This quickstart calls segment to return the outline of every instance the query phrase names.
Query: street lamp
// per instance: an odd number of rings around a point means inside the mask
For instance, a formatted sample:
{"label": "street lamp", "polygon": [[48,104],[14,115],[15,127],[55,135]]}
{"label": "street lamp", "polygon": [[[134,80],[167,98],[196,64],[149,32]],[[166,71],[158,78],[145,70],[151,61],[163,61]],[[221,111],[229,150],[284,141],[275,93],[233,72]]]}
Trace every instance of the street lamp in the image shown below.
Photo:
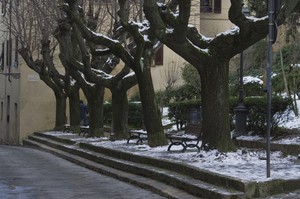
{"label": "street lamp", "polygon": [[[244,99],[244,91],[243,72],[243,50],[240,54],[240,69],[239,80],[240,78],[239,87],[239,101],[238,106],[234,108],[235,116],[236,114],[235,123],[235,132],[233,136],[235,138],[246,133],[246,123],[247,119],[248,111],[247,107],[245,106]],[[243,6],[242,8],[242,12],[245,16],[249,16],[250,15],[250,11],[248,7]]]}

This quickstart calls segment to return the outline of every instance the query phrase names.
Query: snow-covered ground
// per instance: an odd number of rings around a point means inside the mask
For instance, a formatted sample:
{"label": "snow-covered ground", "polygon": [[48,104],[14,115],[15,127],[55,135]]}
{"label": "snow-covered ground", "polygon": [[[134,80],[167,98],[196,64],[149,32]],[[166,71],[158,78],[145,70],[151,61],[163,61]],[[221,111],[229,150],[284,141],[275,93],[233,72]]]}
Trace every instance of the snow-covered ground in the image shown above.
{"label": "snow-covered ground", "polygon": [[[300,156],[290,156],[292,155],[284,156],[280,151],[271,152],[270,164],[271,172],[271,177],[267,179],[266,162],[266,151],[259,149],[239,149],[235,152],[221,153],[216,150],[206,152],[205,150],[198,153],[194,150],[185,152],[185,153],[179,152],[182,148],[179,146],[172,147],[173,152],[167,152],[167,146],[157,147],[152,148],[145,144],[138,145],[134,144],[127,144],[125,140],[115,141],[113,142],[103,138],[77,138],[76,141],[85,140],[83,141],[88,141],[94,145],[103,146],[118,149],[132,153],[159,158],[165,158],[174,161],[183,162],[193,166],[213,172],[238,178],[247,181],[265,181],[273,179],[300,179]],[[280,126],[287,128],[293,128],[300,129],[300,116],[297,117],[292,113],[285,118],[289,119],[280,122]],[[288,137],[276,141],[276,143],[289,144],[300,144],[300,132],[298,136]],[[242,136],[237,139],[252,140],[262,140],[262,138],[255,136]],[[49,132],[50,134],[61,135],[67,135],[60,132]],[[165,125],[171,122],[164,119],[163,124]],[[167,110],[164,108],[163,115],[167,114]]]}
{"label": "snow-covered ground", "polygon": [[[208,151],[201,151],[198,154],[196,150],[189,150],[183,153],[181,151],[182,147],[178,146],[172,147],[172,152],[167,151],[168,146],[156,147],[151,148],[146,144],[142,144],[136,145],[134,142],[127,145],[127,140],[110,141],[108,138],[88,138],[79,137],[72,139],[79,142],[81,141],[88,142],[96,146],[101,146],[109,148],[112,148],[140,155],[167,159],[172,161],[181,162],[206,170],[217,173],[238,178],[245,181],[261,181],[259,182],[275,179],[300,179],[300,160],[298,156],[290,156],[292,155],[284,156],[280,151],[271,152],[271,178],[266,178],[266,159],[265,161],[266,154],[265,150],[257,149],[247,149],[243,148],[236,151],[235,152],[221,153],[216,150]],[[296,138],[292,140],[280,141],[287,143],[296,143],[300,145],[299,138]],[[57,136],[66,136],[66,133],[60,132],[47,132],[47,134],[51,134]],[[255,140],[262,138],[249,136],[244,136],[240,139],[250,139]]]}

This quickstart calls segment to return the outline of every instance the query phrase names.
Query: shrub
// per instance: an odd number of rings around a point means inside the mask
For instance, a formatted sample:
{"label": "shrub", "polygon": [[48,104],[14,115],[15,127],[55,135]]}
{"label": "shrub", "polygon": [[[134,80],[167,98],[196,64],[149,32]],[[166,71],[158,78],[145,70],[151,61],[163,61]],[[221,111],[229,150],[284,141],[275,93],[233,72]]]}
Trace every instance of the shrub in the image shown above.
{"label": "shrub", "polygon": [[[128,121],[128,125],[133,128],[142,128],[143,126],[143,121],[142,106],[140,102],[130,102],[129,104]],[[104,123],[104,124],[109,125],[111,124],[112,120],[112,107],[111,103],[105,103],[103,107]]]}
{"label": "shrub", "polygon": [[184,101],[178,102],[173,102],[169,103],[169,115],[168,113],[169,118],[175,122],[176,122],[178,131],[179,130],[181,130],[185,124],[188,118],[187,119],[188,113],[188,111],[190,108],[201,107],[201,101],[199,100],[188,100]]}
{"label": "shrub", "polygon": [[[248,115],[247,124],[247,129],[248,131],[252,131],[256,134],[260,134],[264,135],[266,131],[267,126],[266,125],[267,117],[266,113],[267,113],[267,103],[266,97],[263,97],[258,96],[254,97],[249,97],[245,98],[245,104],[249,111]],[[271,125],[271,133],[275,132],[278,126],[278,123],[280,119],[279,115],[282,113],[291,105],[292,101],[290,98],[285,98],[278,96],[272,96],[272,100],[271,117],[272,118]],[[230,111],[233,116],[234,114],[234,109],[238,104],[238,98],[231,98],[230,103]]]}
{"label": "shrub", "polygon": [[143,128],[143,119],[142,106],[141,102],[130,102],[129,105],[128,122],[128,126],[136,128]]}
{"label": "shrub", "polygon": [[[257,96],[255,97],[249,97],[245,98],[245,104],[249,111],[248,115],[247,124],[247,131],[252,131],[256,134],[264,134],[266,131],[266,101],[267,103],[266,97]],[[187,122],[188,109],[195,107],[201,107],[201,100],[188,100],[186,101],[169,103],[169,118],[173,120],[178,124],[181,122]],[[277,117],[283,112],[291,105],[292,101],[291,99],[278,96],[272,96],[272,107],[271,111],[272,123],[272,134],[276,129],[278,127],[278,123],[281,118]],[[234,109],[238,104],[238,97],[234,97],[229,99],[231,126],[232,131],[234,128],[233,122],[234,118]]]}
{"label": "shrub", "polygon": [[[248,76],[246,76],[243,78],[244,82],[244,96],[250,97],[251,96],[262,96],[263,94],[263,87],[262,82],[259,78]],[[239,94],[240,87],[239,86],[239,82],[234,82],[236,83],[231,84],[230,89],[230,95],[233,96],[238,96]]]}

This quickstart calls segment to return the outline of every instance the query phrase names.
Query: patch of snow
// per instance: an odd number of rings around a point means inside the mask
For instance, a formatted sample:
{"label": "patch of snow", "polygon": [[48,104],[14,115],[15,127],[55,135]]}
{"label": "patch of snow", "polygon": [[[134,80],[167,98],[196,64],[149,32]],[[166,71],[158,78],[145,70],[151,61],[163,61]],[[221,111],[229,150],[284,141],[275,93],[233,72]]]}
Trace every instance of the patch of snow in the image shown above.
{"label": "patch of snow", "polygon": [[256,77],[248,76],[244,76],[243,79],[244,84],[253,83],[259,83],[261,86],[263,83],[263,82],[260,78]]}
{"label": "patch of snow", "polygon": [[231,29],[220,33],[215,36],[217,37],[223,35],[234,35],[238,33],[239,33],[240,29],[238,26],[236,26],[232,28]]}
{"label": "patch of snow", "polygon": [[246,18],[254,22],[266,20],[268,17],[269,16],[265,16],[261,18],[259,18],[252,16],[247,16]]}

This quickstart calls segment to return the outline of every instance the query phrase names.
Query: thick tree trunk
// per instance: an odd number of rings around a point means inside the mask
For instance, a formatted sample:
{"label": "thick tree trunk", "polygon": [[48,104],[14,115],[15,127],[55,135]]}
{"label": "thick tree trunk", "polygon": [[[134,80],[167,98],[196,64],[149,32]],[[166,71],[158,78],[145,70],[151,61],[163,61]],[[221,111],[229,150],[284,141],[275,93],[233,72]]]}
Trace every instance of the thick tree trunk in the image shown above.
{"label": "thick tree trunk", "polygon": [[96,86],[96,88],[93,87],[92,92],[89,92],[89,94],[85,93],[88,103],[89,119],[90,136],[95,136],[100,137],[104,136],[103,121],[103,101],[104,91],[104,87],[100,86]]}
{"label": "thick tree trunk", "polygon": [[55,125],[54,130],[63,130],[66,122],[66,95],[64,93],[56,92],[55,91],[56,103],[56,112]]}
{"label": "thick tree trunk", "polygon": [[206,63],[207,64],[204,71],[204,74],[201,74],[202,96],[201,94],[202,101],[203,123],[203,138],[202,147],[206,149],[217,149],[221,151],[229,151],[234,149],[234,145],[231,139],[230,132],[229,107],[229,94],[228,77],[229,61],[218,61],[217,58]]}
{"label": "thick tree trunk", "polygon": [[71,91],[70,90],[69,99],[69,106],[70,122],[70,126],[71,130],[75,133],[79,133],[80,129],[80,113],[79,104],[80,102],[79,89],[75,89]]}
{"label": "thick tree trunk", "polygon": [[113,89],[111,90],[112,94],[112,134],[114,135],[114,139],[124,139],[128,138],[128,105],[127,92],[122,90],[117,89]]}
{"label": "thick tree trunk", "polygon": [[160,110],[159,110],[152,81],[151,71],[150,64],[145,61],[143,67],[136,69],[136,75],[140,92],[140,95],[142,104],[144,120],[145,127],[147,131],[148,141],[148,145],[151,147],[167,145],[167,140],[165,136],[162,124]]}

